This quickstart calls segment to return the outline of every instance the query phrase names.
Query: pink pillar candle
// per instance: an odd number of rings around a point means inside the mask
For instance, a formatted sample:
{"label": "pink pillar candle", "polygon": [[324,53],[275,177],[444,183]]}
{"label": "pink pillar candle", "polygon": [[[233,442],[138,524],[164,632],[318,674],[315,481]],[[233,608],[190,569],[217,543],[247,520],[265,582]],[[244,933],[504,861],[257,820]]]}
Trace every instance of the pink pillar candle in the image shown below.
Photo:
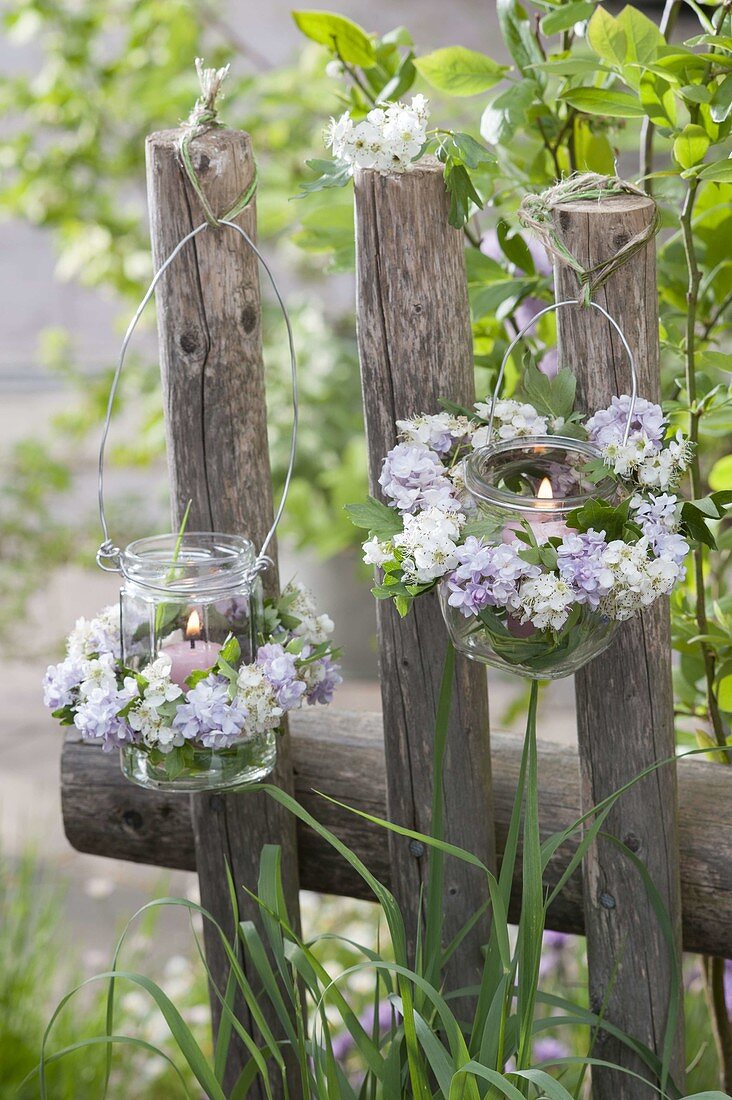
{"label": "pink pillar candle", "polygon": [[170,674],[171,680],[185,691],[189,689],[184,681],[193,671],[209,669],[215,664],[221,647],[219,644],[198,639],[178,642],[163,647],[160,655],[165,655],[171,659],[171,669]]}

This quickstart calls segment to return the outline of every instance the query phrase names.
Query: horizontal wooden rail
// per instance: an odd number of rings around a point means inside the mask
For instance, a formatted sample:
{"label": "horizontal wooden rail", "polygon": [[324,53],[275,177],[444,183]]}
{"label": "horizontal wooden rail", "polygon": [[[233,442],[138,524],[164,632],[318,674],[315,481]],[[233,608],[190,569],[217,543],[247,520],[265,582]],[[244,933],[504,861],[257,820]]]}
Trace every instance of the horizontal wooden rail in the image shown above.
{"label": "horizontal wooden rail", "polygon": [[[99,747],[80,742],[73,733],[68,736],[62,755],[62,804],[66,835],[78,851],[179,869],[195,870],[195,854],[189,797],[146,791],[123,780],[116,756],[103,753]],[[390,878],[386,831],[326,801],[324,794],[375,816],[385,816],[385,772],[381,715],[329,710],[295,712],[291,717],[296,796],[305,808],[342,838],[386,885]],[[679,772],[681,867],[684,948],[688,950],[732,957],[732,769],[694,759],[680,763]],[[544,836],[561,830],[577,819],[580,805],[577,752],[573,749],[547,742],[539,742],[540,825]],[[360,878],[313,830],[297,827],[301,887],[360,899],[371,897]],[[491,733],[497,848],[502,853],[519,765],[521,740],[513,735]],[[581,875],[574,875],[549,913],[548,928],[579,933],[584,931]],[[559,851],[547,869],[546,885],[554,885],[570,859],[576,840]],[[511,916],[516,919],[521,876],[516,877]],[[448,859],[445,889],[450,890],[450,863]],[[247,798],[265,798],[264,794],[251,793]]]}

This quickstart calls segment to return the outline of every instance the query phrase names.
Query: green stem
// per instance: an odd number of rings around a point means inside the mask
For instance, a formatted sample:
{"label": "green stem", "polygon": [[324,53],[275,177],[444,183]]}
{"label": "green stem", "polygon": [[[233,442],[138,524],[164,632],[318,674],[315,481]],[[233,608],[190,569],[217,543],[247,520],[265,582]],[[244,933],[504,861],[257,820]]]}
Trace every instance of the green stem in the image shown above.
{"label": "green stem", "polygon": [[[436,714],[433,747],[433,779],[430,835],[438,840],[444,839],[444,764],[450,715],[452,706],[455,663],[455,650],[452,643],[448,642],[444,664]],[[444,910],[444,853],[438,848],[433,848],[429,856],[424,957],[425,961],[425,976],[436,989],[441,987],[443,914]]]}
{"label": "green stem", "polygon": [[[653,181],[645,178],[653,172],[653,142],[655,130],[654,125],[646,115],[641,128],[639,167],[641,179],[645,181],[646,190],[649,194],[653,194]],[[675,25],[681,6],[682,0],[666,0],[664,8],[659,25],[659,30],[667,40]]]}
{"label": "green stem", "polygon": [[727,1013],[724,982],[725,959],[717,957],[707,957],[703,960],[706,983],[706,996],[712,1022],[716,1048],[718,1054],[722,1087],[729,1093],[732,1088],[732,1027]]}
{"label": "green stem", "polygon": [[[692,225],[693,211],[699,185],[698,179],[690,179],[688,184],[680,219],[688,274],[687,291],[687,311],[685,335],[685,378],[689,407],[689,438],[695,448],[689,470],[691,494],[694,500],[702,495],[701,475],[698,451],[700,412],[697,407],[696,366],[696,323],[701,272],[699,268]],[[723,747],[726,743],[726,736],[714,689],[716,656],[704,640],[700,644],[704,664],[707,710],[717,744]],[[703,546],[697,545],[693,552],[695,595],[695,615],[699,634],[706,635],[708,630]]]}

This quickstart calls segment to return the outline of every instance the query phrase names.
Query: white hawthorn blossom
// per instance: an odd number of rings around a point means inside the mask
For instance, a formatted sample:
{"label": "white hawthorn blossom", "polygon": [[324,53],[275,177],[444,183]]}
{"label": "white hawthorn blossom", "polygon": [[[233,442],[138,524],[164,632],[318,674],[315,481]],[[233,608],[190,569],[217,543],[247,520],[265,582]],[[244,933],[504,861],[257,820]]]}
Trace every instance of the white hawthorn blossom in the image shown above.
{"label": "white hawthorn blossom", "polygon": [[428,583],[442,576],[457,565],[456,550],[464,517],[457,513],[448,513],[433,507],[413,515],[404,514],[404,531],[394,536],[393,542],[403,553],[402,571],[408,583]]}
{"label": "white hawthorn blossom", "polygon": [[427,139],[426,129],[429,118],[429,103],[423,95],[417,95],[407,104],[401,102],[382,105],[371,110],[363,121],[354,122],[348,110],[337,119],[331,118],[324,137],[326,147],[332,150],[333,156],[351,167],[372,168],[384,174],[391,172],[401,173],[409,169],[413,161],[420,153]]}

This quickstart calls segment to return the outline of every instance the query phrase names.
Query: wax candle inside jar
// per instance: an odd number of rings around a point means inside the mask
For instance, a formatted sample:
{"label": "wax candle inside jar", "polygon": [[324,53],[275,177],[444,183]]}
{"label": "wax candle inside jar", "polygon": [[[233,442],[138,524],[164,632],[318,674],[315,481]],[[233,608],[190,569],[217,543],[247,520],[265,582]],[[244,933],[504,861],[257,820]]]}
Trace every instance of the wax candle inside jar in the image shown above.
{"label": "wax candle inside jar", "polygon": [[[562,538],[568,531],[567,525],[563,521],[551,519],[547,516],[536,515],[526,515],[526,519],[531,528],[538,543],[546,542],[550,537]],[[535,500],[533,512],[552,512],[554,508],[554,502],[552,486],[548,477],[544,477],[539,486]],[[502,533],[502,541],[507,544],[513,541],[516,537],[516,533],[525,530],[521,523],[512,522],[507,524]]]}
{"label": "wax candle inside jar", "polygon": [[194,671],[208,669],[216,662],[221,646],[203,638],[199,613],[194,609],[189,616],[185,631],[185,640],[162,647],[161,652],[171,660],[171,680],[187,692],[186,678]]}

